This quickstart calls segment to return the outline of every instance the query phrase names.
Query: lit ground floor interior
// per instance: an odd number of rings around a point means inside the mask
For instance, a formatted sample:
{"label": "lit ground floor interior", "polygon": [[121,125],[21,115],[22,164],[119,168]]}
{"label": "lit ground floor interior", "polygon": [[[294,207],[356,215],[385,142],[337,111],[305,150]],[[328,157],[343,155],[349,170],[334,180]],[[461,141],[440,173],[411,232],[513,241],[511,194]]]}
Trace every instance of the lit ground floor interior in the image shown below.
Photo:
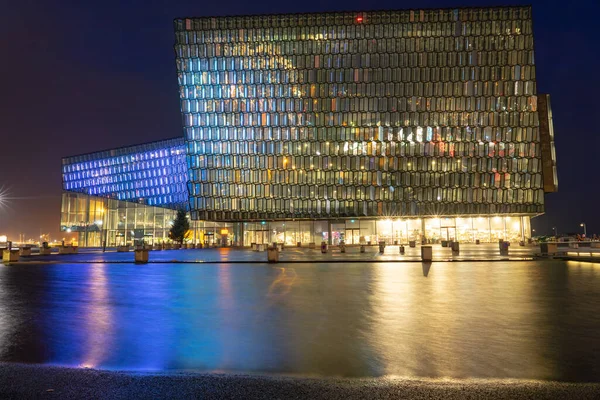
{"label": "lit ground floor interior", "polygon": [[[454,240],[464,243],[508,241],[512,242],[527,241],[531,236],[530,215],[501,215],[487,216],[430,216],[414,217],[388,216],[375,219],[359,218],[271,221],[225,222],[205,221],[191,221],[188,242],[208,246],[250,246],[254,243],[261,244],[277,242],[291,245],[327,242],[333,246],[343,241],[348,245],[366,243],[377,244],[380,240],[390,244],[405,244],[411,241],[435,243],[444,240]],[[63,193],[61,214],[61,230],[65,235],[65,240],[83,247],[117,246],[121,245],[145,243],[154,245],[169,241],[168,233],[176,214],[175,210],[73,193]]]}

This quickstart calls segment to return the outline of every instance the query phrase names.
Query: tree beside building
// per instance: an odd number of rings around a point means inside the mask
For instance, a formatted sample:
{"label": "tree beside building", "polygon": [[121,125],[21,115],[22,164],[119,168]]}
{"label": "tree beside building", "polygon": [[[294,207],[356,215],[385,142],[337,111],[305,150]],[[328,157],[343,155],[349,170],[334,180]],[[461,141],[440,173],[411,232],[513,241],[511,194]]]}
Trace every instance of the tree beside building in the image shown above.
{"label": "tree beside building", "polygon": [[188,237],[188,233],[190,229],[190,224],[186,214],[185,210],[179,209],[173,222],[173,224],[169,232],[169,238],[175,242],[182,244],[184,240]]}

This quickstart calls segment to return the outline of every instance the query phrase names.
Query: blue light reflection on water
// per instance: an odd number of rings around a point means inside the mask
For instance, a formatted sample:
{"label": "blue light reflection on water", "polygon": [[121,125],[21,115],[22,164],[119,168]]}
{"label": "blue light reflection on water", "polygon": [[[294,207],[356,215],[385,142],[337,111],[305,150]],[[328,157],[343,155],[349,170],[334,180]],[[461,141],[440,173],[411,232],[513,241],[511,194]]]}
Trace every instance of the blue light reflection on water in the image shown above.
{"label": "blue light reflection on water", "polygon": [[141,266],[129,264],[74,264],[0,266],[0,361],[32,362],[114,369],[146,370],[189,369],[208,371],[266,372],[352,376],[499,377],[600,381],[600,294],[600,265],[556,262],[501,263],[435,263],[425,276],[420,264],[312,264],[297,265],[158,264]]}

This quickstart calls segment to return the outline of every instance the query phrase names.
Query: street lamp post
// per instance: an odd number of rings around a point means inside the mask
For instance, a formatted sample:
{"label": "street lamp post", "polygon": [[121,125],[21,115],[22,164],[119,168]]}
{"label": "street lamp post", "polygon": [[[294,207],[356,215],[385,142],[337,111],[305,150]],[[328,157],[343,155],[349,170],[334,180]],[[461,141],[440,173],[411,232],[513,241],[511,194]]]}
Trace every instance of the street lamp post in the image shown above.
{"label": "street lamp post", "polygon": [[580,225],[582,228],[583,226],[584,236],[584,237],[588,237],[587,236],[586,224],[582,222]]}

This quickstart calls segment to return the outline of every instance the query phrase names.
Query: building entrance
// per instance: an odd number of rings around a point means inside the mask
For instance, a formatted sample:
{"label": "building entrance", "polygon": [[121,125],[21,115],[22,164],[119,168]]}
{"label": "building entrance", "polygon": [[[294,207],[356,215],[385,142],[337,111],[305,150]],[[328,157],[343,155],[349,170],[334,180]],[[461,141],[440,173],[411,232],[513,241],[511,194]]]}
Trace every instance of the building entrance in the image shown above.
{"label": "building entrance", "polygon": [[442,239],[448,241],[452,240],[456,240],[456,228],[454,227],[442,227],[441,230],[442,235]]}
{"label": "building entrance", "polygon": [[251,243],[262,244],[267,244],[269,243],[270,235],[270,230],[268,229],[259,229],[255,230],[249,230],[248,233],[248,238],[250,245]]}
{"label": "building entrance", "polygon": [[207,246],[212,247],[215,243],[215,241],[214,232],[205,232],[204,237],[204,245]]}
{"label": "building entrance", "polygon": [[349,228],[351,229],[346,229],[345,234],[345,243],[348,244],[359,244],[360,242],[360,229],[358,228]]}

